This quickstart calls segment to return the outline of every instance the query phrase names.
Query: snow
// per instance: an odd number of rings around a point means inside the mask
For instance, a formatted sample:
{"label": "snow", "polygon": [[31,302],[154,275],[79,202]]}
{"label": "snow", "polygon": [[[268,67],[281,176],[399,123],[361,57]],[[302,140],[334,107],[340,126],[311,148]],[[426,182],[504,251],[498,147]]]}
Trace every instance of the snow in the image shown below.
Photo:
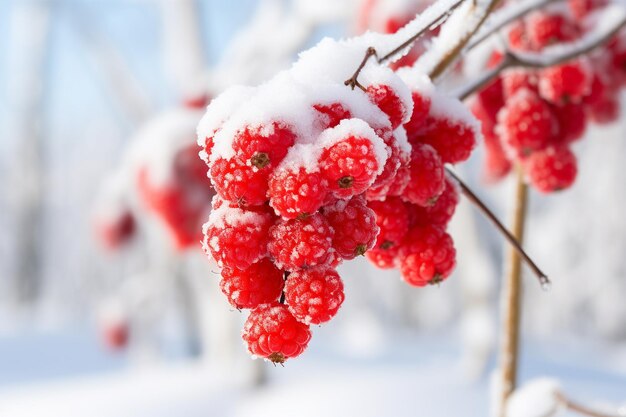
{"label": "snow", "polygon": [[[269,384],[255,389],[249,386],[240,368],[234,367],[223,373],[207,365],[195,362],[164,365],[153,368],[114,372],[4,388],[0,390],[0,414],[14,417],[42,417],[46,416],[81,417],[159,417],[163,416],[208,417],[322,416],[405,417],[419,415],[431,417],[446,416],[483,417],[487,415],[488,391],[486,379],[471,383],[464,379],[456,360],[458,356],[454,341],[446,336],[403,336],[385,329],[384,338],[388,344],[362,357],[341,350],[341,335],[320,343],[318,337],[312,340],[313,347],[297,361],[288,361],[284,368],[264,363],[269,375]],[[526,360],[522,379],[531,376],[531,387],[536,387],[542,371],[546,371],[563,381],[563,387],[569,396],[590,405],[601,402],[607,410],[617,410],[626,400],[623,390],[624,376],[616,375],[607,369],[585,370],[584,359],[594,349],[579,351],[571,358],[575,361],[564,366],[545,365],[557,357],[558,351],[548,355],[534,349],[533,359]],[[540,387],[529,394],[526,387],[524,398],[536,401],[549,399],[548,390]],[[535,417],[535,414],[518,414],[514,417]],[[531,405],[525,404],[522,409],[527,411]],[[367,335],[371,331],[361,326]]]}
{"label": "snow", "polygon": [[533,379],[514,392],[507,402],[507,417],[550,417],[555,415],[559,410],[557,399],[556,395],[561,391],[560,382],[552,378],[544,378]]}

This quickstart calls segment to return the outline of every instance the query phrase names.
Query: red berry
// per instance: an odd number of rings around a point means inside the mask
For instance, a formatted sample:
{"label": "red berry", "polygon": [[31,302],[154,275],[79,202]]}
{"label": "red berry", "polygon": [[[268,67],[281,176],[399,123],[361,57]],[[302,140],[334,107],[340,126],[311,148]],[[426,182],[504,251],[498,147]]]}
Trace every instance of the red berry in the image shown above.
{"label": "red berry", "polygon": [[405,281],[414,286],[423,286],[438,283],[446,279],[454,269],[456,252],[451,237],[439,226],[430,225],[411,229],[405,238],[405,244],[402,248],[399,256],[401,273]]}
{"label": "red berry", "polygon": [[569,148],[562,146],[560,147],[550,147],[540,152],[533,153],[524,163],[524,167],[530,181],[537,190],[544,193],[548,193],[565,189],[571,186],[575,180],[577,173],[577,165],[576,158]]}
{"label": "red berry", "polygon": [[451,120],[430,115],[427,121],[427,126],[423,134],[416,140],[430,145],[435,149],[440,156],[443,162],[454,164],[467,160],[476,144],[476,134],[473,128],[462,121],[458,120]]}
{"label": "red berry", "polygon": [[261,169],[247,165],[245,161],[236,157],[228,160],[220,158],[215,161],[212,165],[210,171],[211,178],[215,189],[220,196],[226,200],[234,202],[243,207],[263,204],[267,201],[268,179],[272,169],[268,167]]}
{"label": "red berry", "polygon": [[576,25],[562,14],[552,14],[545,12],[539,11],[530,14],[526,20],[526,25],[527,35],[534,49],[539,50],[545,47],[556,43],[574,40],[578,35],[578,31]]}
{"label": "red berry", "polygon": [[319,265],[328,264],[333,261],[332,244],[334,232],[325,217],[317,213],[305,218],[281,221],[270,228],[268,249],[270,254],[274,259],[277,266],[288,271],[293,271]]}
{"label": "red berry", "polygon": [[379,167],[372,142],[367,138],[355,136],[350,136],[345,139],[336,143],[323,151],[319,161],[321,174],[328,181],[329,187],[338,198],[347,198],[364,192],[374,182]]}
{"label": "red berry", "polygon": [[321,130],[337,126],[342,120],[351,118],[351,113],[345,106],[340,103],[332,103],[327,105],[317,104],[313,105],[313,107],[317,112],[319,128]]}
{"label": "red berry", "polygon": [[399,97],[390,86],[383,84],[381,85],[371,85],[367,87],[366,92],[372,102],[378,106],[389,117],[393,130],[400,126],[406,117],[408,112],[406,108]]}
{"label": "red berry", "polygon": [[535,92],[538,91],[538,80],[535,72],[527,69],[511,69],[503,72],[502,76],[503,82],[503,95],[506,100],[512,97],[519,91],[523,89],[531,90]]}
{"label": "red berry", "polygon": [[512,166],[511,162],[505,152],[499,137],[493,133],[482,133],[485,140],[485,154],[484,177],[487,182],[494,182],[499,180],[506,176],[511,170]]}
{"label": "red berry", "polygon": [[244,270],[267,255],[268,234],[272,223],[272,217],[268,214],[224,206],[220,208],[212,213],[208,223],[204,226],[204,248],[206,253],[211,255],[220,266]]}
{"label": "red berry", "polygon": [[531,49],[531,44],[526,30],[526,26],[522,20],[517,20],[511,24],[508,33],[508,43],[511,48],[516,50],[527,51]]}
{"label": "red berry", "polygon": [[559,128],[557,138],[557,144],[568,144],[581,138],[585,132],[587,124],[587,121],[584,104],[568,103],[561,106],[556,106],[552,108],[557,120]]}
{"label": "red berry", "polygon": [[383,201],[372,201],[367,204],[374,211],[376,218],[376,224],[381,229],[376,241],[375,248],[384,250],[396,246],[398,246],[408,231],[408,224],[409,222],[408,213],[402,200],[398,197],[389,197]]}
{"label": "red berry", "polygon": [[327,194],[327,184],[319,172],[307,172],[305,168],[301,168],[296,171],[285,169],[279,169],[275,170],[269,180],[269,188],[268,193],[270,197],[270,204],[278,215],[289,219],[308,214],[314,214],[323,204]]}
{"label": "red berry", "polygon": [[118,319],[107,323],[105,323],[103,331],[103,341],[107,348],[113,351],[119,351],[125,349],[128,345],[130,337],[130,327],[127,321],[122,319]]}
{"label": "red berry", "polygon": [[445,186],[444,179],[444,167],[441,159],[433,147],[426,144],[414,144],[412,150],[410,168],[410,179],[402,195],[404,199],[418,205],[427,206],[434,204],[436,200],[442,192]]}
{"label": "red berry", "polygon": [[296,136],[290,128],[280,123],[274,122],[265,126],[247,127],[236,134],[232,145],[237,157],[248,165],[260,171],[265,170],[270,170],[278,165],[286,155],[289,149],[295,142]]}
{"label": "red berry", "polygon": [[343,284],[339,275],[332,267],[316,267],[306,270],[293,272],[288,277],[285,286],[285,300],[289,310],[298,321],[308,324],[319,324],[327,322],[334,317],[344,300],[344,291]]}
{"label": "red berry", "polygon": [[365,205],[364,199],[355,197],[348,201],[344,200],[340,200],[331,206],[327,206],[323,209],[323,213],[330,225],[334,230],[333,243],[333,247],[338,254],[344,259],[352,259],[363,254],[374,246],[379,229],[376,223],[376,215],[370,208]]}
{"label": "red berry", "polygon": [[403,194],[409,183],[411,178],[411,172],[409,164],[403,165],[399,168],[393,181],[387,187],[387,196],[399,196]]}
{"label": "red berry", "polygon": [[308,325],[298,322],[288,310],[286,305],[273,303],[259,306],[251,312],[244,325],[242,337],[247,346],[249,352],[253,355],[267,359],[275,363],[284,363],[287,359],[299,356],[306,348],[311,337],[311,333]]}
{"label": "red berry", "polygon": [[504,142],[517,152],[518,155],[525,156],[534,151],[540,150],[546,147],[553,136],[555,132],[556,123],[555,118],[548,104],[536,94],[528,90],[520,90],[511,98],[507,102],[507,104],[499,114],[499,128],[503,137]]}
{"label": "red berry", "polygon": [[404,126],[409,136],[420,135],[424,128],[430,111],[431,103],[431,98],[419,92],[412,92],[413,107],[413,111],[410,119]]}
{"label": "red berry", "polygon": [[453,180],[446,176],[445,181],[445,187],[443,192],[436,201],[434,205],[423,208],[425,214],[425,218],[428,223],[443,226],[447,225],[453,216],[460,199],[459,191],[457,185]]}
{"label": "red berry", "polygon": [[106,219],[97,219],[95,227],[98,236],[102,244],[108,249],[116,249],[130,241],[135,234],[136,230],[136,221],[130,210],[124,210],[114,217]]}
{"label": "red berry", "polygon": [[598,124],[608,124],[614,122],[619,119],[621,106],[618,95],[606,93],[603,97],[592,105],[588,106],[588,110],[591,120]]}
{"label": "red berry", "polygon": [[555,104],[573,102],[578,102],[591,91],[592,75],[586,65],[581,61],[574,61],[544,69],[539,72],[539,91],[541,96],[545,99]]}
{"label": "red berry", "polygon": [[397,267],[396,260],[400,247],[401,246],[393,246],[386,249],[375,248],[367,252],[365,255],[369,262],[375,266],[381,269],[389,269]]}
{"label": "red berry", "polygon": [[237,309],[248,308],[255,308],[259,305],[277,301],[282,292],[284,281],[283,272],[275,267],[269,259],[265,258],[253,264],[248,268],[244,270],[240,270],[235,268],[224,268],[221,273],[222,277],[220,283],[220,287],[222,291],[226,296],[230,304]]}

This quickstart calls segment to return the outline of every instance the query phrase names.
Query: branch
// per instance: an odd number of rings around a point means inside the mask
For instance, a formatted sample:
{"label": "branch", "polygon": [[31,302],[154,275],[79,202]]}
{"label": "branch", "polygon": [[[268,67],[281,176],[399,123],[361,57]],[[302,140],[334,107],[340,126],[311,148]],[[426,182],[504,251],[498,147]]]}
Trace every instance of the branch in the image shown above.
{"label": "branch", "polygon": [[[482,26],[487,19],[499,4],[501,0],[489,0],[489,2],[485,8],[483,14],[477,17],[474,27],[467,31],[454,47],[450,49],[430,72],[429,76],[433,81],[441,76],[449,66],[453,64],[463,51],[468,43],[474,36]],[[477,8],[476,3],[474,3],[474,7],[477,11],[475,13],[482,11]]]}
{"label": "branch", "polygon": [[[517,52],[507,51],[503,59],[499,65],[483,74],[465,86],[452,93],[453,96],[462,100],[479,90],[495,78],[505,69],[517,67],[541,69],[561,64],[586,54],[603,45],[607,42],[626,25],[626,14],[620,6],[606,7],[612,9],[619,7],[619,14],[611,19],[615,22],[603,22],[604,29],[591,33],[575,42],[549,47],[540,53],[528,52]],[[603,13],[609,15],[610,10]]]}
{"label": "branch", "polygon": [[594,417],[618,417],[618,414],[609,414],[595,410],[583,405],[576,403],[569,399],[561,392],[556,392],[555,396],[557,400],[562,406],[571,411],[585,416]]}
{"label": "branch", "polygon": [[[359,66],[355,71],[352,77],[346,80],[344,84],[352,89],[358,87],[364,90],[363,86],[358,81],[358,76],[366,64],[372,56],[376,56],[379,64],[386,62],[409,47],[420,37],[429,30],[440,23],[446,18],[458,7],[462,4],[464,0],[446,0],[451,2],[449,8],[441,7],[442,12],[438,10],[440,4],[445,0],[440,0],[432,5],[393,35],[386,35],[396,37],[413,26],[416,26],[415,33],[391,51],[379,58],[376,49],[372,46],[368,47]],[[426,20],[425,24],[420,20]]]}
{"label": "branch", "polygon": [[406,48],[412,45],[420,36],[440,23],[452,13],[456,9],[462,4],[464,0],[457,0],[452,6],[443,13],[441,13],[430,23],[419,30],[412,36],[400,45],[379,59],[378,62],[382,63],[386,61],[402,51]]}
{"label": "branch", "polygon": [[543,289],[544,288],[550,285],[550,281],[546,274],[541,270],[524,250],[516,239],[509,231],[499,220],[496,216],[485,204],[450,168],[446,167],[447,172],[459,185],[464,196],[472,203],[477,206],[482,213],[495,225],[498,230],[511,245],[519,254],[537,277]]}

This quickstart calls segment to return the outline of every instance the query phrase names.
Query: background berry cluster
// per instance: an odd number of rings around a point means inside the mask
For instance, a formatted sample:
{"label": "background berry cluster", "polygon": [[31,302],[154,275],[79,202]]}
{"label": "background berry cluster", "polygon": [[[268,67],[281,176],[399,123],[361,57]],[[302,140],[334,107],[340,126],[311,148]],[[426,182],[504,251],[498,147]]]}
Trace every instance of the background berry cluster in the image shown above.
{"label": "background berry cluster", "polygon": [[[549,193],[567,188],[574,183],[577,173],[577,161],[570,145],[584,136],[588,121],[603,124],[615,121],[620,114],[619,92],[625,81],[626,44],[619,33],[609,44],[582,57],[550,67],[538,69],[526,68],[514,68],[503,71],[499,77],[476,95],[471,105],[473,112],[482,123],[486,152],[485,172],[488,180],[502,179],[517,162],[523,169],[528,181],[539,191]],[[509,50],[523,58],[525,53],[541,53],[547,56],[561,44],[569,44],[578,40],[599,23],[594,11],[603,4],[601,0],[571,0],[567,3],[554,4],[541,11],[536,11],[510,25],[507,34]],[[496,50],[491,56],[487,66],[494,67],[503,59],[505,52]]]}

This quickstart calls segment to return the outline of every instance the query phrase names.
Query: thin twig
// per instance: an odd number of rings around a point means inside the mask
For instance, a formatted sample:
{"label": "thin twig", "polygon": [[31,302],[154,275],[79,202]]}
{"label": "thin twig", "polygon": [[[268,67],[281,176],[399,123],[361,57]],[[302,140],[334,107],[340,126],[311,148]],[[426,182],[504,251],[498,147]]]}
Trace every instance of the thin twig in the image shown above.
{"label": "thin twig", "polygon": [[572,401],[568,398],[561,392],[556,392],[555,396],[558,402],[567,409],[571,411],[585,416],[594,417],[619,417],[619,414],[607,414],[603,412],[598,411]]}
{"label": "thin twig", "polygon": [[358,87],[364,91],[366,90],[358,81],[358,76],[366,64],[372,56],[376,56],[378,64],[382,64],[401,52],[406,48],[410,46],[420,37],[448,16],[458,7],[462,4],[464,0],[457,0],[451,7],[440,14],[431,22],[390,52],[381,57],[378,57],[376,49],[373,47],[368,47],[360,64],[352,76],[343,83],[351,88],[353,91],[355,87]]}
{"label": "thin twig", "polygon": [[486,205],[450,168],[446,167],[447,172],[459,185],[463,194],[467,197],[470,202],[477,206],[480,210],[496,227],[505,238],[518,253],[532,270],[537,277],[541,285],[544,286],[549,285],[550,281],[546,274],[541,270],[524,250],[518,241],[500,221],[497,217]]}
{"label": "thin twig", "polygon": [[413,44],[418,38],[428,31],[434,26],[441,22],[445,18],[446,18],[457,8],[462,4],[464,0],[459,0],[452,5],[450,9],[441,14],[434,20],[430,24],[426,26],[408,39],[400,45],[385,55],[378,60],[379,63],[383,63],[394,56]]}
{"label": "thin twig", "polygon": [[361,90],[366,91],[365,87],[361,85],[358,81],[358,77],[360,73],[368,61],[372,56],[377,56],[376,50],[372,47],[368,47],[366,51],[363,59],[358,67],[352,76],[344,82],[344,84],[354,90],[355,87],[359,87]]}

